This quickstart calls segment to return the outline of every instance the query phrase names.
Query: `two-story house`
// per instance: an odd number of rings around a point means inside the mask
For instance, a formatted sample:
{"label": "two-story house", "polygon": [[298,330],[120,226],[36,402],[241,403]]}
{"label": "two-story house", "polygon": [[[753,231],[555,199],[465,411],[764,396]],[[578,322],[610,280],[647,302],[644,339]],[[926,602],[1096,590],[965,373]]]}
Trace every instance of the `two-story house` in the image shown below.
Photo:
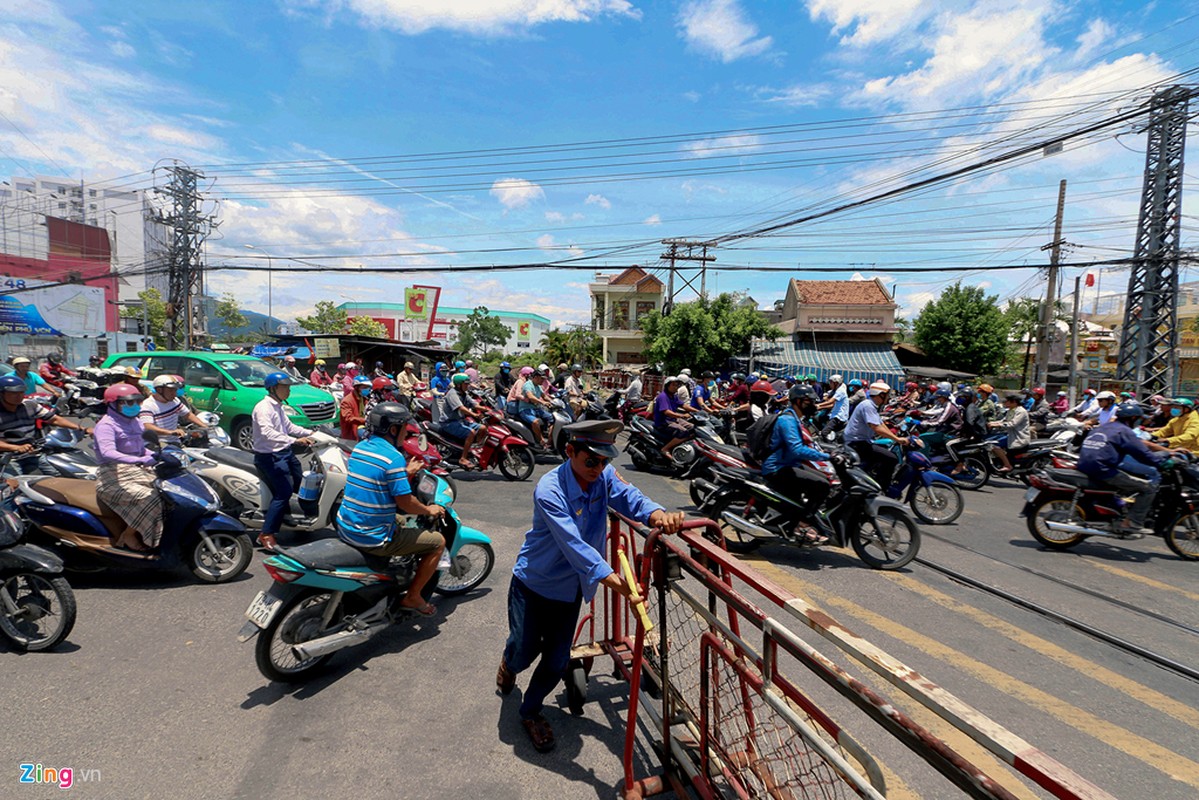
{"label": "two-story house", "polygon": [[752,369],[773,375],[798,374],[814,374],[824,383],[830,374],[839,373],[847,380],[856,377],[864,381],[882,379],[894,384],[902,380],[903,372],[892,350],[897,304],[878,279],[851,281],[819,280],[810,281],[791,279],[782,306],[781,320],[776,324],[786,334],[774,342],[754,340],[750,357]]}
{"label": "two-story house", "polygon": [[643,351],[643,338],[639,321],[646,315],[659,312],[662,307],[664,284],[640,266],[632,266],[617,274],[596,273],[594,282],[588,284],[592,302],[592,326],[603,342],[603,362],[608,367],[632,367],[646,363]]}

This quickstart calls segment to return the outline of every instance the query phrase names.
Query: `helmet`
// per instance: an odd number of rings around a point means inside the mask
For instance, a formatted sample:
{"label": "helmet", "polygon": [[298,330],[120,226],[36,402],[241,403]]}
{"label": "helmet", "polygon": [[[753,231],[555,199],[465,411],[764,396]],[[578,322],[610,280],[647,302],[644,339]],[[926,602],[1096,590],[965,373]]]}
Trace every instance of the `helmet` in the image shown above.
{"label": "helmet", "polygon": [[1120,398],[1125,399],[1123,400],[1131,399],[1133,395],[1127,391],[1122,391],[1120,394]]}
{"label": "helmet", "polygon": [[62,363],[63,359],[61,355],[57,353],[52,353],[47,356],[47,360],[52,364],[56,365],[60,365]]}
{"label": "helmet", "polygon": [[461,360],[457,360],[454,364],[454,369],[464,369],[466,366],[465,362]]}
{"label": "helmet", "polygon": [[960,404],[966,405],[974,401],[975,397],[974,393],[967,391],[961,391],[956,398]]}
{"label": "helmet", "polygon": [[183,379],[179,376],[167,374],[163,374],[158,376],[154,379],[152,384],[155,389],[168,387],[181,388],[184,384]]}
{"label": "helmet", "polygon": [[14,367],[21,364],[32,364],[29,358],[23,356],[19,356],[12,359],[11,363]]}
{"label": "helmet", "polygon": [[446,366],[445,362],[435,362],[434,369],[434,373],[439,373],[445,370]]}
{"label": "helmet", "polygon": [[1065,397],[1069,394],[1065,391],[1059,391],[1057,394],[1058,397]]}
{"label": "helmet", "polygon": [[1189,398],[1173,398],[1168,402],[1172,405],[1181,406],[1191,410],[1195,407],[1195,403]]}
{"label": "helmet", "polygon": [[744,373],[736,372],[731,374],[730,379],[733,380],[738,380],[745,381],[746,377]]}
{"label": "helmet", "polygon": [[296,362],[295,356],[289,355],[284,358],[285,363],[287,363],[292,364]]}
{"label": "helmet", "polygon": [[580,364],[576,363],[571,365],[570,370],[572,372],[579,372],[583,370],[583,368]]}
{"label": "helmet", "polygon": [[378,368],[382,368],[384,365],[382,361],[376,361],[375,363],[375,367]]}
{"label": "helmet", "polygon": [[809,374],[805,376],[805,380],[816,381],[818,377],[814,374]]}
{"label": "helmet", "polygon": [[746,377],[747,382],[753,383],[758,381],[760,377],[759,373],[752,372]]}
{"label": "helmet", "polygon": [[529,366],[525,366],[520,369],[520,377],[531,377],[534,373],[534,369]]}
{"label": "helmet", "polygon": [[549,372],[548,367],[540,366],[536,369],[534,374],[542,377],[548,376]]}
{"label": "helmet", "polygon": [[715,377],[713,372],[705,370],[701,375],[702,378],[709,379]]}
{"label": "helmet", "polygon": [[26,388],[25,381],[13,374],[0,376],[0,392],[20,392],[24,394]]}
{"label": "helmet", "polygon": [[1088,388],[1084,392],[1084,394],[1091,396],[1095,396],[1096,394],[1096,390]]}
{"label": "helmet", "polygon": [[917,383],[913,382],[914,381],[910,381],[905,384],[905,389],[909,392],[913,391],[919,388]]}
{"label": "helmet", "polygon": [[116,368],[121,375],[126,378],[131,377],[139,379],[141,378],[141,372],[136,367],[130,366],[120,367]]}
{"label": "helmet", "polygon": [[[949,398],[951,395],[950,391],[943,389],[938,389],[935,393],[935,398]],[[872,390],[875,388],[872,384],[871,388]]]}
{"label": "helmet", "polygon": [[1121,420],[1133,420],[1142,418],[1144,414],[1139,404],[1134,402],[1125,402],[1120,404],[1116,407],[1115,414],[1116,419]]}
{"label": "helmet", "polygon": [[990,384],[986,383],[983,383],[978,386],[978,391],[990,394],[994,392],[994,388]]}
{"label": "helmet", "polygon": [[138,388],[126,383],[119,383],[108,387],[104,393],[103,398],[106,403],[113,403],[125,397],[134,397],[139,399],[143,396]]}
{"label": "helmet", "polygon": [[1116,396],[1113,392],[1109,391],[1104,391],[1097,394],[1095,399],[1100,400],[1107,399],[1111,400],[1115,400]]}
{"label": "helmet", "polygon": [[1036,397],[1041,398],[1045,397],[1047,391],[1042,387],[1037,387],[1032,390],[1032,394]]}
{"label": "helmet", "polygon": [[458,373],[451,377],[452,383],[456,386],[460,384],[466,383],[470,383],[470,377],[464,373]]}
{"label": "helmet", "polygon": [[751,393],[764,393],[773,396],[775,392],[774,386],[768,381],[763,379],[754,383],[750,388]]}
{"label": "helmet", "polygon": [[864,384],[859,378],[855,378],[848,381],[848,386],[852,388],[860,388]]}
{"label": "helmet", "polygon": [[465,363],[467,367],[471,367],[474,366],[474,362],[470,359],[466,359]]}
{"label": "helmet", "polygon": [[927,389],[934,392],[939,388],[937,383],[932,383],[928,384]]}
{"label": "helmet", "polygon": [[814,399],[814,393],[811,387],[802,385],[797,385],[790,388],[788,395],[788,401],[793,403],[803,399]]}
{"label": "helmet", "polygon": [[391,379],[384,377],[377,377],[372,384],[372,388],[376,391],[383,391],[396,388],[396,384]]}
{"label": "helmet", "polygon": [[557,369],[560,371],[568,369],[568,365],[564,362],[558,364]]}
{"label": "helmet", "polygon": [[325,366],[327,362],[323,359],[317,359],[315,362],[315,366]]}
{"label": "helmet", "polygon": [[840,374],[832,374],[829,378],[829,383],[837,383],[839,384],[843,382],[843,376]]}
{"label": "helmet", "polygon": [[289,386],[298,384],[300,382],[283,372],[275,372],[267,375],[264,380],[264,386],[268,391],[279,385]]}
{"label": "helmet", "polygon": [[868,395],[872,397],[883,394],[887,394],[891,391],[891,387],[883,381],[878,381],[870,384],[868,391]]}
{"label": "helmet", "polygon": [[549,372],[549,366],[544,361],[538,365],[536,369],[543,371],[547,373]]}
{"label": "helmet", "polygon": [[501,369],[510,369],[511,367],[510,363],[506,361],[502,361],[499,365]]}
{"label": "helmet", "polygon": [[386,435],[393,426],[406,424],[411,418],[411,412],[402,404],[394,402],[382,402],[375,405],[367,415],[366,426],[368,433],[374,435]]}
{"label": "helmet", "polygon": [[404,364],[403,368],[408,369],[414,369],[415,367],[414,363],[409,361],[408,361]]}
{"label": "helmet", "polygon": [[356,386],[363,385],[371,385],[371,379],[366,376],[360,375],[353,378],[352,385]]}

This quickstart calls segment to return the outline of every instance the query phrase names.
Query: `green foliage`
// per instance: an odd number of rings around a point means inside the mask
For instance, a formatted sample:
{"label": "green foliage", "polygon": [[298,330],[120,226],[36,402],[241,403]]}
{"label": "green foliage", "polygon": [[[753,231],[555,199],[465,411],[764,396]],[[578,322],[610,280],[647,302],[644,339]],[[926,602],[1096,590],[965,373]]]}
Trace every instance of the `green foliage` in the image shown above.
{"label": "green foliage", "polygon": [[992,374],[1004,360],[1007,350],[1010,322],[998,305],[998,296],[986,296],[981,287],[963,287],[958,283],[945,290],[939,298],[926,305],[914,322],[915,342],[939,367],[981,374]]}
{"label": "green foliage", "polygon": [[374,319],[368,316],[360,316],[353,319],[348,325],[346,332],[352,335],[385,339],[389,338],[386,327],[381,323]]}
{"label": "green foliage", "polygon": [[468,318],[457,325],[457,346],[463,354],[469,354],[475,350],[480,354],[507,343],[513,333],[512,329],[504,325],[498,318],[490,316],[489,310],[484,305],[474,308]]}
{"label": "green foliage", "polygon": [[574,364],[579,363],[586,369],[591,369],[602,364],[602,341],[594,331],[584,328],[575,328],[568,331],[552,329],[543,333],[541,341],[541,360],[555,368],[560,363]]}
{"label": "green foliage", "polygon": [[337,308],[332,301],[323,300],[316,303],[314,315],[307,317],[298,317],[297,322],[300,326],[314,333],[321,334],[336,334],[346,332],[348,314],[345,310]]}
{"label": "green foliage", "polygon": [[[166,346],[164,333],[167,319],[165,302],[157,289],[151,288],[138,293],[138,299],[145,307],[145,314],[148,322],[149,334],[159,348]],[[143,320],[143,309],[142,305],[122,307],[120,316],[139,320]]]}
{"label": "green foliage", "polygon": [[241,313],[240,306],[235,296],[231,293],[224,293],[215,305],[215,316],[220,319],[226,328],[233,329],[245,327],[248,323],[247,317]]}
{"label": "green foliage", "polygon": [[731,357],[747,351],[752,338],[775,339],[783,334],[778,328],[769,324],[755,309],[737,306],[735,297],[725,292],[713,300],[700,299],[689,303],[676,304],[669,317],[657,313],[642,317],[641,324],[644,332],[645,354],[650,363],[661,363],[669,374],[686,367],[694,369],[721,369]]}
{"label": "green foliage", "polygon": [[894,322],[897,329],[894,335],[894,343],[901,344],[911,339],[912,335],[912,327],[909,320],[901,316],[896,316]]}

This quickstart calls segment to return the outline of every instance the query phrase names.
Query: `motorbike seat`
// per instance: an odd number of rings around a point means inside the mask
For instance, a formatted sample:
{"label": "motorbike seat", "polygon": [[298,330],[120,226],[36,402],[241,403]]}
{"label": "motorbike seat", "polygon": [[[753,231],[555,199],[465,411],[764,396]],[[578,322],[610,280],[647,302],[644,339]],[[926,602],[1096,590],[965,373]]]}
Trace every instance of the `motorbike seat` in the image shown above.
{"label": "motorbike seat", "polygon": [[734,445],[712,442],[707,442],[707,445],[713,449],[740,460],[745,460],[746,457],[741,447]]}
{"label": "motorbike seat", "polygon": [[100,520],[111,533],[121,533],[127,524],[110,508],[99,499],[96,493],[96,482],[92,480],[50,477],[37,481],[34,485],[34,489],[57,503],[61,503],[81,509],[90,513]]}
{"label": "motorbike seat", "polygon": [[647,435],[653,435],[653,426],[651,422],[641,417],[634,417],[630,420],[629,427],[635,429],[640,433]]}
{"label": "motorbike seat", "polygon": [[1094,485],[1092,479],[1086,474],[1074,469],[1048,467],[1046,471],[1047,476],[1054,482],[1071,486],[1078,488],[1090,488]]}
{"label": "motorbike seat", "polygon": [[390,562],[388,557],[370,555],[336,538],[328,538],[319,540],[292,548],[286,548],[285,555],[313,569],[331,569],[343,567],[365,567],[375,570],[385,570]]}
{"label": "motorbike seat", "polygon": [[205,454],[214,461],[246,471],[258,476],[258,471],[254,462],[254,455],[238,448],[223,446],[209,449]]}

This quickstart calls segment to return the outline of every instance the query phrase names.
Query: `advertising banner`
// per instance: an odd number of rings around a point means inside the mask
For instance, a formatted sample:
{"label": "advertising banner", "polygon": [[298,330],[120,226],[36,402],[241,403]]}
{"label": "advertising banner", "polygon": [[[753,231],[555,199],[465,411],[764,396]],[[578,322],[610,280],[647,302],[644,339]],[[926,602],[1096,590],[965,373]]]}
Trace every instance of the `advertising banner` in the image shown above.
{"label": "advertising banner", "polygon": [[518,340],[523,340],[527,341],[530,337],[531,322],[526,321],[518,322],[517,331],[517,336]]}
{"label": "advertising banner", "polygon": [[425,310],[426,315],[420,319],[427,319],[428,323],[425,335],[425,339],[442,338],[434,336],[433,330],[440,299],[440,287],[421,285],[414,285],[410,291],[424,291],[425,300],[422,305]]}
{"label": "advertising banner", "polygon": [[336,338],[315,338],[313,341],[313,353],[316,358],[323,359],[335,359],[340,358],[340,341]]}
{"label": "advertising banner", "polygon": [[405,288],[405,312],[404,319],[409,320],[427,320],[431,314],[428,304],[428,292],[422,287]]}
{"label": "advertising banner", "polygon": [[[58,285],[35,280],[4,277],[0,282],[0,333],[58,336],[93,336],[105,330],[105,300],[103,288],[76,284]],[[14,294],[2,294],[6,289]]]}

